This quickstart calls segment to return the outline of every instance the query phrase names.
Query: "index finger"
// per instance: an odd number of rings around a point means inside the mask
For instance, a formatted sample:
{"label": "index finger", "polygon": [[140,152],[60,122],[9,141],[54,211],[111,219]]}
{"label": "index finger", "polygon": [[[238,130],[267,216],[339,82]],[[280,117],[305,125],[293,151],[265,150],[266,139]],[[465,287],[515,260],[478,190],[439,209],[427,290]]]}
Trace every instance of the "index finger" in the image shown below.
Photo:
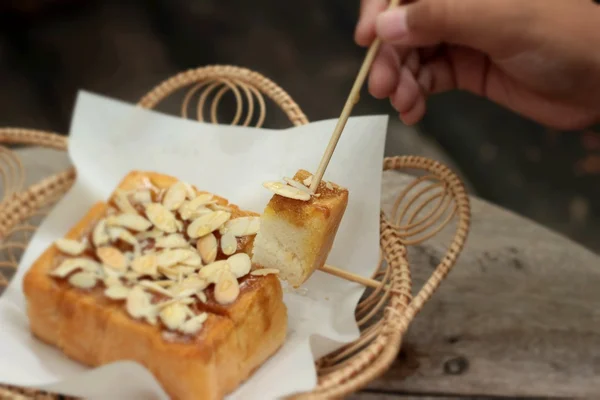
{"label": "index finger", "polygon": [[355,40],[358,45],[366,47],[370,45],[376,37],[376,33],[375,24],[378,13],[379,14],[387,8],[388,4],[388,0],[361,0],[359,20],[355,32]]}

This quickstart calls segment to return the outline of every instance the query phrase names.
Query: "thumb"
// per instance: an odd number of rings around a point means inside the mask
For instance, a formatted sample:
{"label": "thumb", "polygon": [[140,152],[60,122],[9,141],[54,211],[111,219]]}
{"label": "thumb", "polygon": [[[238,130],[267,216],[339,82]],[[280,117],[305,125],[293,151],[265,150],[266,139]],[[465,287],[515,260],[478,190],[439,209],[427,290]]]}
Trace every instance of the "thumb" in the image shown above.
{"label": "thumb", "polygon": [[[405,46],[418,47],[431,46],[443,43],[467,46],[478,50],[487,52],[510,43],[523,35],[523,31],[535,14],[529,7],[524,7],[522,3],[518,4],[515,0],[494,0],[490,1],[472,0],[419,0],[415,2],[394,8],[380,14],[377,19],[376,26],[378,36],[385,42]],[[530,0],[534,4],[537,0]]]}

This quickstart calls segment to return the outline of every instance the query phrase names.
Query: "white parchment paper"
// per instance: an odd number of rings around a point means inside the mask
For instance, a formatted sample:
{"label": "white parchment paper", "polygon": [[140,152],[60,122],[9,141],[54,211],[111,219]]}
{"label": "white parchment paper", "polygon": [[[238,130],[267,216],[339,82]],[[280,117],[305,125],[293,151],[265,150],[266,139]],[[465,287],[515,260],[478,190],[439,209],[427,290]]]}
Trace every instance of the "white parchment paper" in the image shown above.
{"label": "white parchment paper", "polygon": [[[19,270],[0,301],[0,382],[38,388],[87,398],[158,399],[168,398],[151,374],[137,363],[121,362],[91,369],[74,362],[55,349],[38,341],[29,332],[22,286],[23,274],[41,253],[83,216],[94,202],[107,199],[124,175],[133,169],[153,171],[173,175],[200,188],[223,196],[246,209],[262,212],[271,195],[261,184],[265,181],[291,177],[300,168],[315,171],[337,120],[329,120],[284,130],[257,129],[200,123],[143,109],[93,94],[81,92],[76,103],[70,134],[69,154],[77,170],[77,182],[53,210],[37,231],[23,257]],[[306,284],[303,293],[286,291],[285,300],[289,313],[289,335],[282,349],[258,370],[251,379],[229,397],[237,399],[274,399],[288,394],[312,389],[317,383],[313,360],[357,338],[358,332],[353,310],[365,288],[317,271]],[[350,118],[324,178],[349,188],[349,203],[328,263],[369,277],[378,261],[381,172],[387,120],[385,115]]]}

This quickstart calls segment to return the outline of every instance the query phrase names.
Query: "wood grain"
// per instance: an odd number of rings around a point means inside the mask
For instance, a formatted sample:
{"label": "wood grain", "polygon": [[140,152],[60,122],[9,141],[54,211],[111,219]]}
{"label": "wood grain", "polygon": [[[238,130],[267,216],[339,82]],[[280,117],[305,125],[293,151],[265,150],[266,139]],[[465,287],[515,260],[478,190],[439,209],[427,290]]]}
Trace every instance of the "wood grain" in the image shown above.
{"label": "wood grain", "polygon": [[376,393],[360,392],[348,397],[347,400],[458,400],[454,397],[440,396],[431,397],[433,396],[410,395],[391,393]]}
{"label": "wood grain", "polygon": [[[597,396],[600,391],[600,354],[596,350],[600,345],[600,257],[563,237],[525,219],[482,201],[474,199],[472,229],[466,248],[455,268],[411,326],[401,353],[392,369],[381,379],[373,383],[372,388],[415,392],[527,396]],[[444,244],[452,233],[445,229],[440,236],[422,246],[409,249],[409,259],[416,288],[423,283],[444,253]],[[409,181],[406,176],[387,172],[384,176],[383,203],[386,208],[392,203],[399,189]]]}

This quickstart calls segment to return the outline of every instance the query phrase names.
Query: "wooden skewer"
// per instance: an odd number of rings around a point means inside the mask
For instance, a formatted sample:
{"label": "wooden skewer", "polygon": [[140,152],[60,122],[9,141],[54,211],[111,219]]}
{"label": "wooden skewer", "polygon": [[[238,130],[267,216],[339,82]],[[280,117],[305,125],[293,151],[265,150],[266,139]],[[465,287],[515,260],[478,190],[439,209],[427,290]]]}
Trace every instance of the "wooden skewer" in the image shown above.
{"label": "wooden skewer", "polygon": [[[365,286],[377,289],[382,287],[382,282],[373,279],[360,276],[330,265],[324,265],[318,269],[324,272],[346,280],[364,285]],[[387,285],[383,288],[387,289]]]}
{"label": "wooden skewer", "polygon": [[[346,124],[354,106],[359,101],[360,91],[365,81],[372,64],[381,44],[380,38],[376,38],[369,48],[362,65],[358,73],[349,95],[336,125],[316,173],[314,175],[310,187],[311,192],[315,193],[321,181]],[[401,0],[391,0],[388,9],[397,6]]]}
{"label": "wooden skewer", "polygon": [[[365,81],[372,64],[381,44],[380,38],[376,38],[369,48],[362,65],[358,73],[332,135],[316,173],[314,175],[310,187],[311,192],[315,193],[320,183],[350,115],[354,106],[359,100],[360,91]],[[318,269],[322,271],[335,276],[373,288],[378,288],[382,287],[382,283],[376,280],[360,276],[329,265],[325,265]],[[388,9],[397,6],[401,0],[391,0]]]}

